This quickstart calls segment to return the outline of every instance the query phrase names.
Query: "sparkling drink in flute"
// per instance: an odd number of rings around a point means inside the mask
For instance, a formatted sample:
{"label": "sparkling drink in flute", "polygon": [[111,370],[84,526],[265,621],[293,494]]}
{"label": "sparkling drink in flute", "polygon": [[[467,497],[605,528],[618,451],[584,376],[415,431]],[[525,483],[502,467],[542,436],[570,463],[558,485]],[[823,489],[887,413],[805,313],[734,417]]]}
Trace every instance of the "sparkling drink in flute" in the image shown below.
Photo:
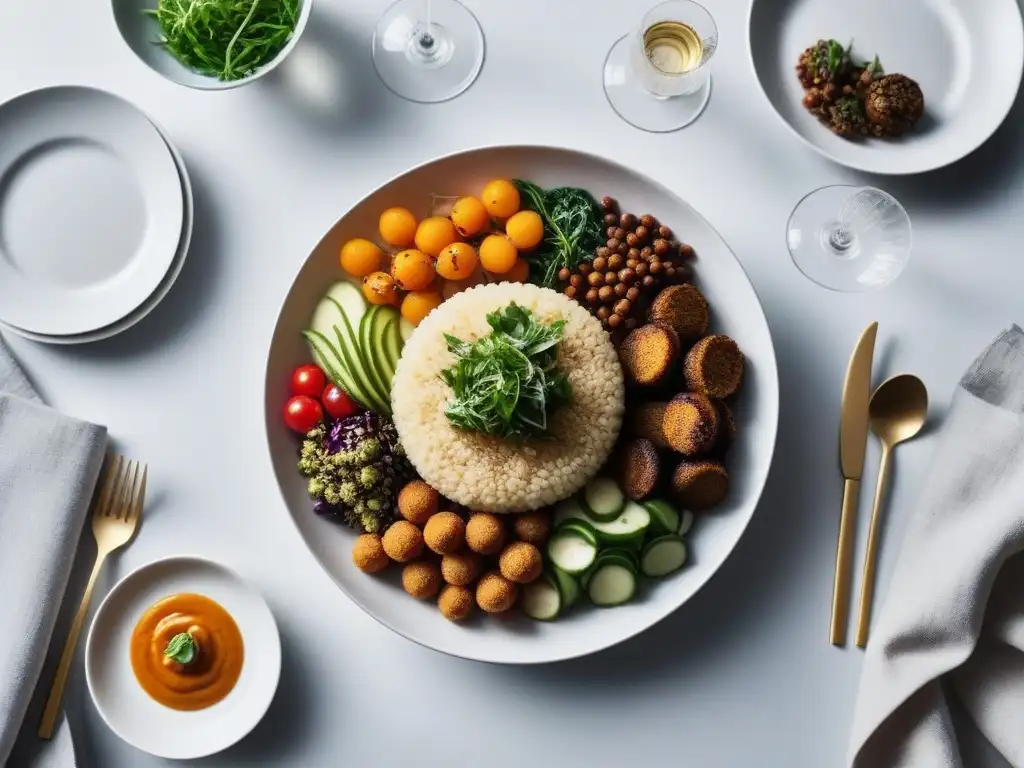
{"label": "sparkling drink in flute", "polygon": [[477,78],[484,60],[484,36],[474,15],[457,0],[396,0],[384,13],[378,22],[372,41],[372,58],[377,72],[386,86],[399,96],[415,102],[432,103],[451,99],[465,91]]}

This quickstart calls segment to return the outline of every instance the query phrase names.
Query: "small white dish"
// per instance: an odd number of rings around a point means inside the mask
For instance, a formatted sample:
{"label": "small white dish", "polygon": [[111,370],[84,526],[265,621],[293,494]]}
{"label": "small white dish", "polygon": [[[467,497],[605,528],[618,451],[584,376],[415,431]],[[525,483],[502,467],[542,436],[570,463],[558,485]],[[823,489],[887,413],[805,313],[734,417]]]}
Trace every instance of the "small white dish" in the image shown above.
{"label": "small white dish", "polygon": [[[844,166],[879,174],[915,174],[937,169],[959,160],[981,146],[1003,122],[1015,100],[1024,70],[1024,27],[1016,0],[865,0],[855,3],[838,3],[833,0],[752,0],[748,23],[750,54],[755,76],[772,107],[789,129],[814,150]],[[925,98],[925,115],[912,132],[896,140],[866,139],[853,141],[836,136],[802,106],[803,90],[794,70],[801,51],[821,39],[835,38],[845,45],[852,39],[854,56],[868,60],[877,53],[886,73],[903,73],[919,82]]]}
{"label": "small white dish", "polygon": [[104,91],[76,86],[59,86],[26,93],[0,105],[0,122],[5,132],[0,147],[0,320],[33,333],[60,335],[87,332],[108,326],[130,314],[152,294],[171,268],[181,239],[184,210],[182,181],[167,143],[146,116],[125,100]]}
{"label": "small white dish", "polygon": [[159,25],[155,19],[143,11],[157,9],[158,0],[112,0],[113,13],[117,27],[124,41],[141,60],[153,70],[167,79],[180,85],[201,90],[228,90],[254,82],[278,67],[295,47],[305,28],[311,12],[312,0],[302,0],[297,21],[292,36],[282,50],[271,60],[246,77],[238,80],[224,81],[195,72],[181,63],[160,44],[162,38]]}
{"label": "small white dish", "polygon": [[134,311],[120,320],[110,325],[99,329],[78,334],[60,335],[37,334],[0,322],[0,330],[6,330],[39,343],[58,345],[73,345],[90,343],[110,338],[134,326],[152,312],[155,308],[166,296],[177,280],[185,263],[191,241],[194,218],[194,200],[190,178],[182,156],[163,129],[154,123],[154,125],[164,138],[173,157],[180,177],[183,193],[183,218],[181,238],[178,249],[171,267],[157,289]]}
{"label": "small white dish", "polygon": [[[261,595],[235,572],[215,562],[200,557],[178,556],[157,560],[130,573],[113,588],[100,605],[89,632],[85,654],[86,679],[90,693],[100,716],[119,737],[138,749],[160,757],[175,759],[198,758],[220,752],[246,736],[264,716],[276,692],[281,668],[280,638],[274,617]],[[219,603],[234,618],[243,638],[244,662],[238,683],[223,700],[203,710],[179,711],[161,705],[151,698],[135,680],[129,652],[131,633],[144,612],[159,599],[182,592],[200,593]]]}

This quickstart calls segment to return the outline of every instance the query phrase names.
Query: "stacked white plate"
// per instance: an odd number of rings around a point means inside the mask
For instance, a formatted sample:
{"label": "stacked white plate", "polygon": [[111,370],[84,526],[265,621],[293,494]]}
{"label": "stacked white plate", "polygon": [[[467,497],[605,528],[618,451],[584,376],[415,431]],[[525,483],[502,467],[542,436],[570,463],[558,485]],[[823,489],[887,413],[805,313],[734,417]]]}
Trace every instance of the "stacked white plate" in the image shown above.
{"label": "stacked white plate", "polygon": [[166,296],[185,262],[193,221],[192,189],[182,158],[159,127],[133,105],[105,91],[78,86],[59,86],[26,93],[0,105],[0,327],[43,343],[70,344],[92,342],[118,334],[146,316]]}

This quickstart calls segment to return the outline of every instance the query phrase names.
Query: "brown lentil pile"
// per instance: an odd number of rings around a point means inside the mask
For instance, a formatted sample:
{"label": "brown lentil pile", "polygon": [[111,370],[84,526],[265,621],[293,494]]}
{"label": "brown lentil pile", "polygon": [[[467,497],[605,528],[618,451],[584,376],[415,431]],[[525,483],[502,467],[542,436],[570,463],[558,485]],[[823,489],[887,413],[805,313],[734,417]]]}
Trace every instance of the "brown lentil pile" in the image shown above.
{"label": "brown lentil pile", "polygon": [[607,242],[597,248],[593,260],[581,263],[574,271],[564,267],[558,274],[564,293],[587,308],[611,334],[614,343],[619,344],[628,332],[643,324],[650,303],[661,289],[670,285],[689,283],[694,275],[689,262],[693,254],[693,248],[680,242],[669,227],[662,224],[649,214],[639,216],[621,212],[618,203],[606,195],[601,201]]}

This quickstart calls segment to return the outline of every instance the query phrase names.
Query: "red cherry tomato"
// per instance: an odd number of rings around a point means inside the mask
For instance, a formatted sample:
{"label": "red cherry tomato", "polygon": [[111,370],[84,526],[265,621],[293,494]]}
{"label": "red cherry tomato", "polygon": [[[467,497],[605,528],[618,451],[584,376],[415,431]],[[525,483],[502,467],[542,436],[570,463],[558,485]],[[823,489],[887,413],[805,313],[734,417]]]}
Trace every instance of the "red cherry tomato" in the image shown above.
{"label": "red cherry tomato", "polygon": [[311,397],[303,395],[290,398],[285,407],[284,417],[285,423],[290,429],[298,433],[305,434],[322,422],[323,418],[323,410],[320,403]]}
{"label": "red cherry tomato", "polygon": [[296,368],[292,375],[291,386],[292,395],[304,395],[315,399],[319,397],[326,384],[326,376],[320,368],[312,363]]}
{"label": "red cherry tomato", "polygon": [[329,384],[323,391],[321,398],[323,406],[327,413],[334,419],[340,419],[353,414],[359,410],[359,406],[352,400],[346,392],[339,387],[333,384]]}

